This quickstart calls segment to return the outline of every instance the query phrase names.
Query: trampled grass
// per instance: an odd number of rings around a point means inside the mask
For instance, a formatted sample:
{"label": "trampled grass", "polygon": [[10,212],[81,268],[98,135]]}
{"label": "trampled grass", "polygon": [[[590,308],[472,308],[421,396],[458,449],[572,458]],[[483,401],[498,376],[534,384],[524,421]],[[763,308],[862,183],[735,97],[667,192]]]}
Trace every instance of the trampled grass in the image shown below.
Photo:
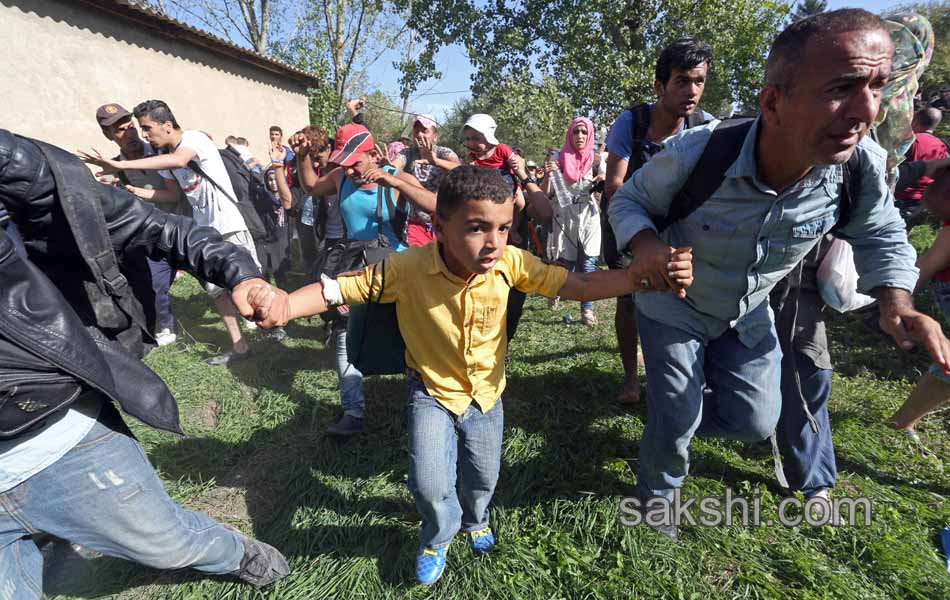
{"label": "trampled grass", "polygon": [[[181,343],[154,351],[146,361],[167,380],[179,401],[188,438],[182,440],[133,426],[173,497],[191,509],[203,510],[282,549],[293,565],[293,575],[262,592],[236,582],[184,572],[164,573],[106,557],[51,566],[47,592],[71,598],[317,598],[563,599],[612,598],[950,598],[950,580],[939,549],[938,531],[950,522],[950,477],[943,465],[950,452],[950,419],[945,411],[929,418],[919,430],[931,456],[881,423],[903,400],[928,363],[923,353],[905,354],[868,328],[857,315],[833,316],[830,329],[836,366],[831,405],[839,468],[838,496],[868,496],[874,513],[869,527],[684,527],[676,545],[645,527],[625,528],[618,522],[618,505],[634,484],[645,409],[626,411],[615,403],[621,370],[612,329],[612,301],[596,305],[601,324],[593,328],[561,322],[564,311],[580,312],[574,303],[553,314],[542,298],[531,297],[509,358],[504,459],[491,519],[500,543],[491,557],[474,560],[463,538],[452,543],[446,576],[430,590],[414,585],[413,566],[419,520],[405,482],[408,468],[404,384],[399,377],[366,379],[367,433],[342,444],[323,435],[340,410],[331,354],[318,318],[289,326],[290,340],[278,345],[252,333],[257,357],[228,369],[207,367],[202,360],[227,343],[225,333],[193,278],[184,278],[174,285],[175,309],[187,332]],[[727,486],[744,495],[762,497],[762,514],[773,515],[782,494],[774,481],[769,447],[696,439],[685,496],[723,495]],[[915,232],[915,243],[927,243],[933,231]],[[932,310],[928,294],[917,301]]]}

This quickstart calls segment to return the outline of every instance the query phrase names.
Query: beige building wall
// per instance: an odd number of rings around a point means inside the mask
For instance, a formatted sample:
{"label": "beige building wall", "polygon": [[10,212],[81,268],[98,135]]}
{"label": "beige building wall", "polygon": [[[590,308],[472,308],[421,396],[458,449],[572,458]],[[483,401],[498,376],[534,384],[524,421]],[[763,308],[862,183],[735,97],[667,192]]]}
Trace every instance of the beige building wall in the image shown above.
{"label": "beige building wall", "polygon": [[183,40],[169,38],[74,0],[0,0],[0,42],[4,55],[0,63],[0,127],[72,150],[93,147],[111,155],[117,148],[103,137],[94,116],[98,106],[115,101],[131,111],[135,104],[145,99],[162,99],[168,103],[183,128],[206,131],[220,148],[227,134],[247,137],[256,156],[266,156],[269,125],[278,124],[287,134],[308,124],[308,109],[304,84],[235,58],[224,56]]}

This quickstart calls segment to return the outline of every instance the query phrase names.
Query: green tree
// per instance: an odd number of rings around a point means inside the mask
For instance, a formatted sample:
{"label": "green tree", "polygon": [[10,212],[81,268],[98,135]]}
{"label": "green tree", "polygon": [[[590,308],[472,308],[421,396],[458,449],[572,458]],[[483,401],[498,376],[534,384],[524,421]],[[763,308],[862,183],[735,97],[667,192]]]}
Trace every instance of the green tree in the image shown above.
{"label": "green tree", "polygon": [[795,7],[795,9],[790,16],[791,21],[794,22],[819,14],[827,10],[827,0],[801,0]]}
{"label": "green tree", "polygon": [[[330,82],[330,68],[326,58],[325,38],[315,29],[301,28],[281,44],[272,43],[269,54],[280,61],[299,69],[312,74],[322,81]],[[332,85],[323,85],[317,88],[311,88],[307,90],[310,124],[331,132],[335,129],[340,110],[340,101]]]}
{"label": "green tree", "polygon": [[343,117],[345,101],[364,89],[370,70],[378,68],[381,58],[389,51],[403,51],[403,58],[392,65],[401,72],[400,93],[404,105],[420,83],[439,75],[433,58],[442,41],[419,38],[414,31],[413,0],[306,0],[295,2],[291,0],[133,0],[138,4],[180,19],[229,40],[311,72],[327,82],[327,89],[310,91],[311,119],[316,125],[332,122]]}
{"label": "green tree", "polygon": [[378,89],[362,96],[365,101],[363,112],[366,125],[372,132],[377,142],[384,143],[389,143],[403,136],[405,128],[399,104]]}
{"label": "green tree", "polygon": [[570,97],[562,92],[557,82],[548,76],[538,84],[513,80],[500,83],[482,93],[457,103],[440,128],[441,133],[441,143],[452,147],[463,156],[468,152],[461,146],[461,129],[469,114],[486,113],[491,115],[498,125],[496,135],[500,141],[513,147],[520,147],[528,158],[538,161],[542,160],[546,149],[553,146],[560,147],[563,142],[564,133],[572,118],[576,116]]}
{"label": "green tree", "polygon": [[790,4],[782,0],[649,0],[633,3],[626,0],[525,0],[516,4],[495,0],[486,4],[456,0],[413,7],[415,21],[421,24],[420,34],[432,38],[463,41],[477,70],[472,87],[477,98],[502,81],[535,81],[541,76],[550,76],[575,109],[606,121],[632,104],[653,98],[654,64],[661,49],[672,40],[689,35],[705,40],[713,46],[715,57],[702,107],[718,115],[729,113],[734,102],[752,103],[760,88],[767,49],[788,14]]}

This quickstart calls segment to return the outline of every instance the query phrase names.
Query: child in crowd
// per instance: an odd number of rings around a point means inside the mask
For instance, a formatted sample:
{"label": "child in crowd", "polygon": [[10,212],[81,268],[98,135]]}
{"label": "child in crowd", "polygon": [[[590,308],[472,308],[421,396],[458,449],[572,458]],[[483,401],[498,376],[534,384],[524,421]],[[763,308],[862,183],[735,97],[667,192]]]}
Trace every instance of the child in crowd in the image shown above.
{"label": "child in crowd", "polygon": [[[892,427],[906,432],[909,437],[919,442],[915,429],[920,420],[928,414],[950,402],[950,377],[944,374],[937,364],[932,364],[930,368],[920,379],[902,406],[886,422]],[[918,258],[917,265],[920,272],[915,292],[921,292],[929,283],[939,306],[945,318],[950,319],[950,221],[944,221],[944,225],[930,248]]]}
{"label": "child in crowd", "polygon": [[691,249],[671,249],[667,264],[647,266],[635,260],[627,270],[572,273],[557,265],[547,265],[534,256],[506,243],[514,212],[511,187],[496,170],[467,165],[447,173],[440,186],[433,221],[437,242],[392,255],[379,266],[305,287],[289,294],[260,285],[248,298],[262,327],[280,326],[293,319],[324,312],[330,305],[366,303],[371,287],[383,303],[394,303],[405,342],[409,398],[408,422],[410,455],[409,485],[423,519],[416,561],[416,578],[425,586],[434,583],[444,571],[448,546],[459,529],[465,532],[475,555],[491,552],[496,540],[489,526],[489,506],[499,473],[502,448],[503,414],[501,395],[505,387],[506,301],[511,288],[577,300],[604,299],[632,293],[651,278],[683,297],[692,280]]}
{"label": "child in crowd", "polygon": [[498,141],[495,135],[497,124],[491,116],[486,114],[473,114],[467,120],[462,129],[463,144],[469,151],[469,163],[494,169],[500,169],[508,174],[510,178],[514,175],[510,166],[509,159],[514,153],[511,147]]}

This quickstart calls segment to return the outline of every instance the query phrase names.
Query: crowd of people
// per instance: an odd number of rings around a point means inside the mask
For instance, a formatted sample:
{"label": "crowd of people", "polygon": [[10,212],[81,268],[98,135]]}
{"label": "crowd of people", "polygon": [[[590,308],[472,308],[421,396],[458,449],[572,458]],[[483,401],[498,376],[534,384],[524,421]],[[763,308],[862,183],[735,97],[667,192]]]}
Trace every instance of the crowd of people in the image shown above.
{"label": "crowd of people", "polygon": [[[255,356],[241,327],[262,327],[281,341],[288,321],[319,314],[327,323],[336,358],[342,414],[327,433],[350,437],[364,430],[363,372],[404,372],[408,386],[409,486],[422,520],[415,576],[429,586],[444,573],[450,542],[462,530],[476,556],[491,552],[496,543],[489,510],[501,466],[506,355],[528,294],[580,302],[582,324],[597,325],[592,301],[616,298],[614,323],[624,374],[617,401],[633,406],[644,401],[637,370],[640,343],[646,372],[646,425],[640,444],[637,500],[645,513],[669,503],[688,475],[690,441],[696,435],[774,444],[779,482],[791,491],[827,501],[837,479],[828,407],[832,367],[826,336],[819,269],[837,239],[851,244],[859,291],[873,296],[881,329],[906,350],[922,345],[935,362],[889,424],[910,434],[921,417],[950,400],[950,344],[936,320],[914,309],[912,293],[931,281],[942,308],[950,312],[950,227],[919,260],[906,231],[930,213],[950,223],[950,154],[935,133],[950,95],[911,107],[905,132],[896,126],[933,49],[929,24],[915,16],[882,17],[850,8],[798,21],[779,34],[768,56],[757,116],[720,121],[698,107],[714,60],[711,45],[688,37],[663,48],[655,66],[655,98],[635,104],[616,118],[601,145],[598,128],[584,115],[565,123],[563,143],[537,164],[498,139],[496,122],[487,114],[471,114],[460,132],[444,132],[432,115],[413,114],[411,137],[379,145],[356,100],[347,104],[349,121],[332,133],[308,125],[288,136],[271,126],[265,161],[254,157],[246,138],[228,135],[222,150],[201,130],[182,128],[165,101],[145,100],[130,110],[106,103],[94,115],[103,135],[119,148],[114,159],[92,149],[77,152],[99,180],[75,157],[47,144],[0,131],[0,268],[0,391],[11,401],[0,403],[0,578],[14,599],[41,597],[41,560],[35,536],[47,534],[157,568],[191,568],[265,585],[290,572],[280,551],[173,503],[116,408],[162,430],[180,433],[176,404],[164,383],[139,360],[149,346],[176,343],[176,324],[168,292],[179,270],[200,278],[233,344],[208,364],[225,367]],[[675,541],[679,529],[670,519],[645,520]],[[294,256],[308,284],[290,292]],[[892,65],[911,63],[911,77],[892,78]],[[383,347],[386,335],[399,337],[398,356]],[[464,156],[439,142],[458,135]]]}

